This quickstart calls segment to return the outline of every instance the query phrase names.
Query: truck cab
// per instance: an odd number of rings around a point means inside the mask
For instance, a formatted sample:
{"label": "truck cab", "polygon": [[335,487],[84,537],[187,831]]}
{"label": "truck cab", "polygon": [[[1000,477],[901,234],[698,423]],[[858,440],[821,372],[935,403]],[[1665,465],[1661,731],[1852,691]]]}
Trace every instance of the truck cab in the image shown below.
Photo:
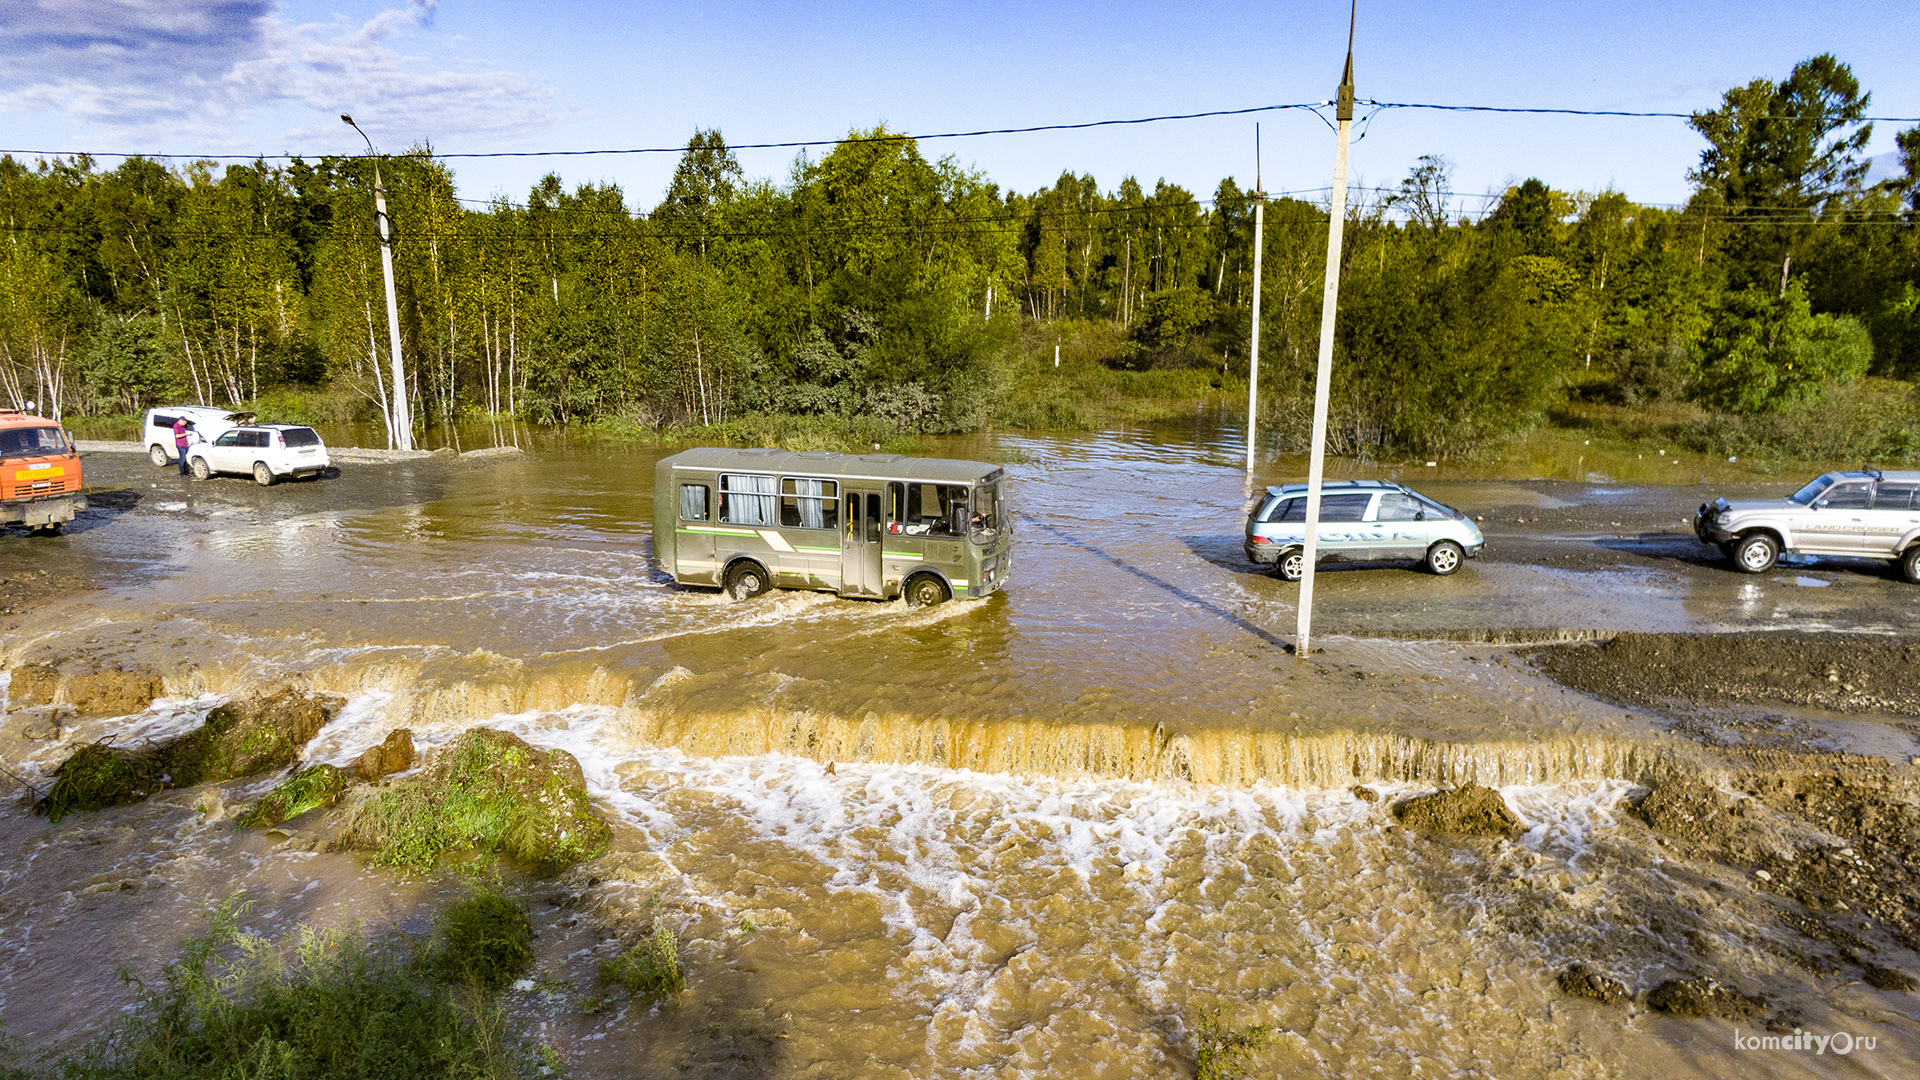
{"label": "truck cab", "polygon": [[0,408],[0,526],[20,524],[34,531],[54,533],[86,508],[81,461],[70,435],[55,421],[20,410]]}

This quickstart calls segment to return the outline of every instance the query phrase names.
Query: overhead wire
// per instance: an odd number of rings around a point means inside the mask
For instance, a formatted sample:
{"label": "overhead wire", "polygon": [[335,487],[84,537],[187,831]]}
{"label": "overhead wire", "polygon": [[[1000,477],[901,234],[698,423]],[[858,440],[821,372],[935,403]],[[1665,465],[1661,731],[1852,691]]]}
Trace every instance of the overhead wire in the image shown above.
{"label": "overhead wire", "polygon": [[[850,134],[842,137],[725,144],[726,150],[799,149],[850,144],[922,141],[1096,129],[1247,115],[1294,110],[1310,112],[1325,122],[1321,111],[1333,103],[1320,101],[1262,105],[1127,118],[923,133],[885,132],[869,135]],[[1689,112],[1379,101],[1366,99],[1356,103],[1375,107],[1362,125],[1388,108],[1470,113],[1692,120],[1715,111]],[[221,154],[111,150],[0,149],[0,153],[53,158],[141,158],[157,160],[276,161],[355,157],[351,154],[277,153]],[[511,151],[432,151],[433,158],[452,160],[676,154],[688,152],[688,145]],[[1806,121],[1806,114],[1741,116],[1743,123]],[[1845,121],[1849,123],[1920,123],[1920,117],[1863,116]]]}

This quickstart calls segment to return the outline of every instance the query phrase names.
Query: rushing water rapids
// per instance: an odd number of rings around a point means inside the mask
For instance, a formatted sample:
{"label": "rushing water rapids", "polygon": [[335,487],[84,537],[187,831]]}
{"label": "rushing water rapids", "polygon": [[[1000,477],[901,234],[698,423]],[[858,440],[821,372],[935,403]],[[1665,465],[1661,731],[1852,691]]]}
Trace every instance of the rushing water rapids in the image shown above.
{"label": "rushing water rapids", "polygon": [[[1694,760],[1655,716],[1564,691],[1490,644],[1419,639],[1467,626],[1561,637],[1623,628],[1692,629],[1841,617],[1847,601],[1782,585],[1745,607],[1679,588],[1657,567],[1474,566],[1446,580],[1399,568],[1330,572],[1321,579],[1325,654],[1292,658],[1293,587],[1251,572],[1238,553],[1246,481],[1208,440],[1109,437],[956,441],[941,452],[1008,461],[1017,532],[1012,584],[990,600],[925,609],[788,592],[745,603],[668,584],[648,561],[652,450],[556,444],[525,460],[385,466],[270,491],[124,469],[141,497],[120,516],[65,540],[99,589],[16,620],[0,643],[0,661],[71,655],[162,670],[170,696],[139,716],[72,722],[48,739],[45,715],[17,713],[0,734],[0,758],[38,784],[77,740],[154,736],[193,725],[215,701],[293,679],[349,698],[305,756],[341,765],[400,726],[429,748],[481,723],[575,754],[616,833],[612,853],[558,883],[531,886],[542,931],[540,982],[512,999],[582,1075],[897,1076],[1139,1076],[1191,1070],[1195,1017],[1208,1005],[1279,1030],[1259,1075],[1390,1076],[1896,1075],[1920,1070],[1920,1028],[1900,999],[1861,989],[1797,1002],[1808,1028],[1877,1031],[1873,1053],[1769,1060],[1731,1049],[1735,1025],[1615,1011],[1558,996],[1552,973],[1575,959],[1602,966],[1636,987],[1705,968],[1792,999],[1799,978],[1748,884],[1676,862],[1623,808],[1635,785]],[[408,881],[308,845],[302,832],[234,833],[230,811],[273,782],[264,778],[47,824],[9,806],[0,828],[0,1020],[49,1044],[86,1034],[126,997],[111,968],[120,959],[150,973],[211,902],[239,892],[253,899],[252,926],[419,920],[441,885]],[[688,941],[694,985],[677,1007],[583,1014],[562,986],[588,987],[612,931],[662,917]],[[1528,830],[1517,842],[1436,839],[1398,828],[1384,808],[1393,798],[1468,779],[1500,787]],[[1445,481],[1422,489],[1467,507],[1508,497]]]}

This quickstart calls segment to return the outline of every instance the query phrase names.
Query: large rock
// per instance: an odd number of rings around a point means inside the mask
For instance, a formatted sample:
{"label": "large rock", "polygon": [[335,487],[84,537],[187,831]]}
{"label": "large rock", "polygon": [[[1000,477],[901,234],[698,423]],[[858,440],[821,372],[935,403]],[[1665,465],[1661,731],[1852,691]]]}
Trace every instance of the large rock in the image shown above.
{"label": "large rock", "polygon": [[1524,832],[1524,826],[1496,791],[1471,782],[1461,787],[1405,800],[1394,807],[1394,815],[1407,827],[1458,835],[1514,837]]}
{"label": "large rock", "polygon": [[138,802],[159,791],[243,777],[289,767],[322,726],[334,717],[345,702],[339,695],[308,694],[289,688],[270,695],[224,704],[213,709],[201,727],[173,739],[128,749],[99,743],[83,746],[56,770],[54,785],[34,809],[56,821],[70,813]]}
{"label": "large rock", "polygon": [[469,729],[433,756],[421,773],[384,787],[357,807],[341,835],[343,845],[373,852],[375,861],[422,872],[443,861],[467,858],[502,858],[549,875],[602,852],[611,838],[611,828],[593,813],[579,762],[565,751],[540,749],[509,733],[485,728]]}
{"label": "large rock", "polygon": [[1646,1000],[1647,1006],[1656,1011],[1682,1017],[1736,1020],[1747,1018],[1763,1009],[1766,1003],[1763,998],[1747,995],[1706,978],[1667,979],[1649,993]]}
{"label": "large rock", "polygon": [[15,709],[39,705],[67,704],[82,716],[115,716],[139,713],[165,692],[164,681],[157,671],[145,666],[101,667],[82,661],[68,661],[63,663],[43,662],[21,666],[13,670],[8,692],[8,708]]}
{"label": "large rock", "polygon": [[1585,963],[1574,963],[1561,971],[1557,978],[1557,984],[1561,991],[1571,996],[1591,998],[1606,1004],[1617,1004],[1626,1000],[1629,996],[1626,986],[1618,980],[1590,968]]}
{"label": "large rock", "polygon": [[355,778],[363,782],[371,782],[388,775],[405,771],[413,765],[415,754],[410,729],[398,729],[389,733],[383,743],[369,748],[360,755],[350,767]]}

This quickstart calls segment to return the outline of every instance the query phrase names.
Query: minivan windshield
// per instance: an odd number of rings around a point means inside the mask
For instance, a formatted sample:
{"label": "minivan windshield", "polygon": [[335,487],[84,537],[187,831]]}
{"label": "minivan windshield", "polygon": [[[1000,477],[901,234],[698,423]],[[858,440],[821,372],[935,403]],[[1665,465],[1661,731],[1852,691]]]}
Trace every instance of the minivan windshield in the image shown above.
{"label": "minivan windshield", "polygon": [[12,428],[0,430],[0,459],[39,456],[64,453],[68,448],[60,428],[55,426],[37,426]]}
{"label": "minivan windshield", "polygon": [[1789,498],[1793,501],[1802,505],[1810,505],[1835,481],[1835,477],[1831,475],[1824,475],[1809,483]]}

